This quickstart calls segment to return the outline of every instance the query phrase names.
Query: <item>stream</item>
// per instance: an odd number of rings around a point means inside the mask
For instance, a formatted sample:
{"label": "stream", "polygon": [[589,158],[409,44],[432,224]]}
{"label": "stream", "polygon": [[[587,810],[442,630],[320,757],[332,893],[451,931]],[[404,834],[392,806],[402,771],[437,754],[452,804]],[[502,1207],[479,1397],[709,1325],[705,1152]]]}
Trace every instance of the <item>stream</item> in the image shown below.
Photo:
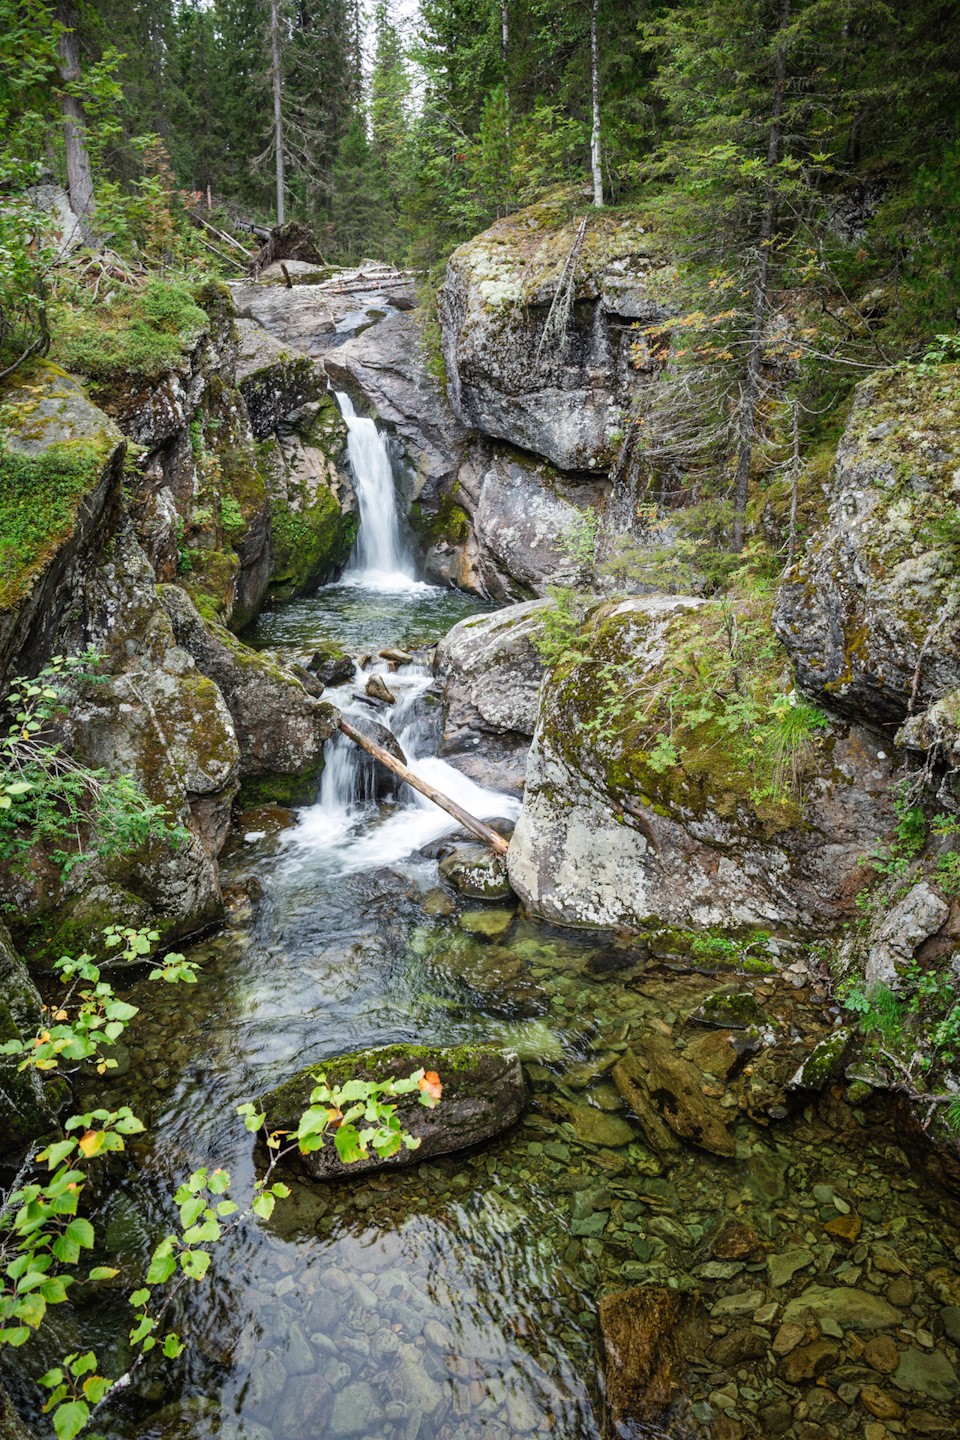
{"label": "stream", "polygon": [[[255,1171],[250,1139],[234,1109],[306,1066],[355,1049],[401,1041],[445,1045],[473,1038],[515,1048],[524,1064],[531,1102],[518,1127],[472,1152],[322,1186],[296,1180],[268,1223],[250,1219],[216,1249],[207,1281],[186,1287],[174,1321],[187,1347],[175,1363],[152,1357],[98,1422],[105,1436],[135,1440],[508,1440],[531,1435],[584,1440],[603,1431],[597,1352],[597,1304],[602,1295],[645,1281],[702,1293],[714,1346],[745,1327],[768,1340],[690,1365],[691,1420],[731,1422],[724,1435],[759,1434],[861,1435],[872,1417],[855,1403],[863,1372],[890,1389],[890,1382],[844,1349],[805,1381],[790,1381],[770,1347],[779,1306],[809,1277],[896,1305],[919,1380],[895,1390],[902,1409],[949,1403],[949,1384],[929,1398],[931,1354],[952,1363],[939,1311],[959,1303],[957,1211],[917,1183],[887,1126],[837,1093],[764,1128],[742,1116],[730,1160],[687,1145],[665,1161],[653,1152],[608,1075],[613,1062],[651,1033],[693,1053],[697,1036],[684,1017],[719,982],[665,954],[635,955],[610,933],[558,930],[523,917],[511,901],[479,906],[440,884],[437,859],[457,823],[410,790],[384,796],[382,775],[341,735],[331,739],[316,803],[291,813],[269,805],[245,813],[221,863],[231,923],[188,953],[201,965],[198,985],[169,987],[140,980],[124,996],[140,1006],[115,1074],[89,1085],[94,1104],[131,1104],[149,1133],[112,1167],[98,1228],[120,1273],[73,1306],[60,1306],[4,1378],[34,1422],[36,1390],[25,1382],[73,1348],[96,1347],[106,1373],[120,1373],[129,1361],[127,1300],[157,1239],[173,1228],[173,1188],[200,1164],[227,1168],[237,1202],[248,1199]],[[397,701],[374,717],[393,731],[413,769],[479,817],[515,822],[519,802],[482,789],[437,756],[442,714],[426,647],[483,603],[418,581],[405,549],[386,449],[376,429],[342,398],[362,520],[356,553],[339,583],[259,618],[249,643],[301,650],[330,638],[364,658],[396,645],[418,651],[410,665],[369,658],[350,684],[325,693],[350,716],[374,716],[360,696],[370,672],[381,671]],[[777,1026],[810,1031],[824,1005],[782,973],[768,987]],[[714,1241],[733,1222],[756,1241],[724,1252]],[[844,1241],[825,1227],[852,1212],[860,1222]]]}

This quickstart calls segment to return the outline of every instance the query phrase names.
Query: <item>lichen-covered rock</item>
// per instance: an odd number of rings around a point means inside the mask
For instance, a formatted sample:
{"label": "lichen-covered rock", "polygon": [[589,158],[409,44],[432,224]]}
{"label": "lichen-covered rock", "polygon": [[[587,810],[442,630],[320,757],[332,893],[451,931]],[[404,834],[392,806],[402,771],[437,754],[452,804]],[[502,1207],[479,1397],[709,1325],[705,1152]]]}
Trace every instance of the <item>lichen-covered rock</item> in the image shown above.
{"label": "lichen-covered rock", "polygon": [[924,375],[907,368],[880,372],[858,385],[847,427],[839,444],[827,523],[813,538],[781,588],[774,616],[775,627],[794,661],[799,686],[855,718],[885,723],[903,721],[910,710],[918,714],[960,686],[960,577],[954,533],[960,469],[960,366],[941,366]]}
{"label": "lichen-covered rock", "polygon": [[542,456],[566,471],[604,468],[609,464],[613,432],[620,428],[623,410],[649,375],[632,364],[633,322],[666,318],[657,283],[667,268],[660,245],[639,220],[601,212],[590,216],[576,268],[575,296],[564,345],[549,337],[538,355],[549,310],[579,226],[561,200],[544,200],[499,222],[452,254],[438,301],[450,398],[456,415],[468,426]]}
{"label": "lichen-covered rock", "polygon": [[488,616],[470,617],[456,624],[438,644],[433,668],[443,680],[444,730],[439,753],[465,774],[489,787],[519,792],[523,782],[527,751],[536,726],[538,699],[545,668],[533,644],[543,610],[555,602],[539,600],[512,606]]}
{"label": "lichen-covered rock", "polygon": [[279,342],[254,322],[242,320],[236,323],[239,336],[239,350],[237,364],[237,383],[246,403],[255,437],[261,440],[267,437],[287,415],[304,405],[317,400],[325,389],[321,374],[313,361],[302,352]]}
{"label": "lichen-covered rock", "polygon": [[468,898],[488,900],[502,899],[510,895],[511,889],[504,860],[502,856],[483,846],[477,845],[457,849],[440,863],[440,873]]}
{"label": "lichen-covered rock", "polygon": [[[640,696],[669,660],[677,634],[703,624],[703,647],[712,644],[705,622],[711,602],[664,596],[634,599],[598,609],[594,662],[559,668],[544,684],[536,733],[528,759],[524,803],[507,859],[512,886],[533,913],[558,923],[641,927],[652,919],[687,926],[778,924],[821,926],[849,913],[858,884],[859,860],[894,818],[888,789],[893,765],[869,733],[838,723],[823,731],[804,782],[803,811],[791,796],[777,802],[757,794],[739,741],[711,735],[678,765],[653,765],[648,761],[655,731],[647,730],[642,707],[629,700],[616,725],[598,732],[585,728],[618,685]],[[600,666],[609,677],[598,691]]]}
{"label": "lichen-covered rock", "polygon": [[358,529],[358,513],[347,455],[347,429],[332,397],[327,395],[286,415],[265,449],[265,465],[272,518],[273,565],[268,586],[272,603],[311,593],[320,585],[338,577],[349,557]]}
{"label": "lichen-covered rock", "polygon": [[220,919],[223,907],[215,859],[223,843],[239,781],[239,751],[232,721],[218,688],[199,672],[191,656],[177,644],[170,622],[158,599],[154,574],[128,525],[104,545],[99,564],[84,576],[74,576],[74,607],[55,637],[56,647],[69,654],[91,647],[101,655],[98,681],[79,685],[64,722],[65,744],[76,759],[89,766],[130,777],[180,832],[168,839],[156,837],[107,860],[91,854],[64,878],[41,860],[7,879],[17,909],[16,930],[29,954],[58,954],[95,944],[99,932],[111,922],[157,927],[168,942]]}
{"label": "lichen-covered rock", "polygon": [[865,936],[853,935],[844,942],[841,964],[857,954],[868,984],[880,983],[894,990],[902,989],[903,975],[921,944],[939,931],[949,916],[950,906],[933,888],[927,880],[921,879],[912,885],[904,896],[882,912]]}
{"label": "lichen-covered rock", "polygon": [[192,656],[201,674],[213,681],[222,695],[233,722],[240,753],[239,772],[249,799],[313,799],[316,779],[323,767],[323,746],[336,727],[340,715],[333,706],[307,693],[296,677],[267,656],[245,646],[225,628],[214,623],[207,626],[185,592],[176,586],[161,586],[159,592],[178,644]]}
{"label": "lichen-covered rock", "polygon": [[295,1129],[308,1104],[316,1073],[325,1073],[328,1083],[343,1083],[350,1078],[368,1079],[405,1078],[418,1069],[436,1072],[444,1089],[440,1103],[431,1110],[420,1105],[418,1095],[401,1096],[396,1110],[404,1130],[422,1141],[414,1151],[404,1147],[386,1162],[372,1152],[348,1167],[341,1163],[331,1139],[323,1148],[299,1159],[298,1164],[314,1179],[340,1178],[382,1168],[415,1164],[437,1155],[449,1154],[486,1140],[515,1124],[524,1107],[525,1093],[521,1066],[515,1054],[489,1046],[471,1044],[449,1049],[402,1045],[359,1052],[316,1064],[301,1072],[259,1102],[267,1117],[267,1129]]}
{"label": "lichen-covered rock", "polygon": [[849,1028],[842,1027],[818,1042],[787,1083],[790,1090],[820,1091],[839,1072],[852,1041],[852,1033]]}

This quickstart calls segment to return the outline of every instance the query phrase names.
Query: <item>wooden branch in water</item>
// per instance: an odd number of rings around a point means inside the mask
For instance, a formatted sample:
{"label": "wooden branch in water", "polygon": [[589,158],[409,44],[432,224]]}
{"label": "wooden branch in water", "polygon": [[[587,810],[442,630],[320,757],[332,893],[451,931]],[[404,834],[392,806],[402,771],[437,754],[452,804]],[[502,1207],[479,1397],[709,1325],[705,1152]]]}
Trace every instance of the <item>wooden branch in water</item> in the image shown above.
{"label": "wooden branch in water", "polygon": [[457,819],[468,829],[497,853],[505,855],[508,849],[508,842],[490,827],[467,812],[454,801],[416,775],[387,751],[359,731],[347,721],[341,718],[338,729],[404,781]]}

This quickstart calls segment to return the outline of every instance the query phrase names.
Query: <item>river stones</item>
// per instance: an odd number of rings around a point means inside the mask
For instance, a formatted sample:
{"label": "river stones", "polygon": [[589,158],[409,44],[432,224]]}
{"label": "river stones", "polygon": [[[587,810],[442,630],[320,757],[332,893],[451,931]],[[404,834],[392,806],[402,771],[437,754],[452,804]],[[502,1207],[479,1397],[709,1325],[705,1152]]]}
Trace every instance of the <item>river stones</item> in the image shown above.
{"label": "river stones", "polygon": [[388,688],[382,677],[378,674],[371,674],[368,679],[364,692],[373,699],[381,701],[389,705],[394,705],[397,699]]}
{"label": "river stones", "polygon": [[681,1332],[682,1324],[690,1319],[698,1302],[689,1296],[654,1286],[641,1286],[602,1298],[599,1304],[599,1321],[602,1350],[605,1362],[606,1398],[613,1427],[618,1434],[630,1433],[630,1423],[647,1424],[661,1421],[681,1395],[686,1367]]}
{"label": "river stones", "polygon": [[418,1069],[437,1072],[443,1086],[442,1100],[433,1110],[423,1107],[415,1095],[402,1096],[397,1105],[402,1128],[422,1142],[415,1151],[405,1147],[385,1161],[373,1152],[346,1167],[339,1159],[332,1139],[319,1150],[297,1159],[298,1167],[313,1179],[324,1180],[415,1163],[472,1146],[508,1128],[519,1118],[526,1100],[521,1065],[515,1053],[481,1045],[440,1048],[397,1045],[347,1055],[307,1068],[259,1101],[267,1116],[268,1129],[295,1129],[310,1097],[318,1070],[326,1074],[329,1083],[344,1083],[347,1078],[384,1079],[389,1076],[406,1077]]}
{"label": "river stones", "polygon": [[731,1157],[735,1154],[735,1141],[728,1127],[726,1113],[715,1101],[703,1094],[698,1070],[657,1037],[647,1036],[645,1040],[646,1057],[649,1065],[648,1086],[666,1122],[676,1134],[715,1154]]}
{"label": "river stones", "polygon": [[336,644],[330,642],[315,651],[307,666],[325,686],[335,686],[346,683],[353,678],[356,668],[354,660]]}
{"label": "river stones", "polygon": [[886,1329],[899,1325],[903,1318],[900,1311],[876,1294],[853,1287],[839,1286],[835,1288],[811,1285],[787,1304],[782,1318],[785,1323],[804,1323],[808,1313],[819,1323],[823,1319],[831,1320],[837,1325],[868,1329]]}

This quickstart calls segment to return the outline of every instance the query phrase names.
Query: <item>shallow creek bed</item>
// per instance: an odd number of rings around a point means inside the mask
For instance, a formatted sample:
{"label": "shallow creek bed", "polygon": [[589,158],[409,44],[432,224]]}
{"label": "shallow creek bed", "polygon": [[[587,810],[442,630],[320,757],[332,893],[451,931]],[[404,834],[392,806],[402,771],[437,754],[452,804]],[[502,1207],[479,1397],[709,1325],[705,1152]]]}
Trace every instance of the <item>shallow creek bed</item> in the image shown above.
{"label": "shallow creek bed", "polygon": [[[440,880],[435,853],[448,821],[423,807],[337,796],[332,758],[319,803],[293,816],[270,805],[245,818],[223,876],[232,893],[230,926],[190,952],[202,971],[189,992],[137,980],[126,996],[142,1007],[107,1093],[90,1088],[96,1104],[130,1103],[149,1125],[148,1138],[112,1165],[100,1226],[121,1273],[57,1314],[4,1375],[18,1402],[28,1403],[23,1374],[37,1375],[66,1351],[93,1344],[116,1374],[126,1365],[127,1294],[141,1281],[152,1245],[172,1227],[172,1189],[201,1163],[228,1168],[237,1201],[249,1194],[255,1155],[235,1108],[309,1064],[364,1047],[402,1042],[445,1046],[478,1039],[514,1049],[523,1062],[529,1100],[519,1125],[476,1150],[342,1182],[310,1184],[297,1177],[269,1223],[252,1221],[216,1250],[207,1282],[185,1289],[174,1323],[188,1346],[176,1363],[151,1358],[99,1425],[104,1435],[143,1440],[509,1440],[534,1434],[572,1440],[601,1435],[618,1398],[614,1375],[602,1396],[598,1313],[611,1347],[624,1317],[604,1298],[639,1285],[690,1297],[682,1340],[683,1395],[667,1428],[622,1433],[741,1437],[954,1436],[960,1424],[960,1204],[913,1179],[886,1111],[846,1083],[803,1094],[783,1088],[798,1061],[833,1023],[824,992],[771,957],[772,976],[713,976],[681,969],[668,956],[608,934],[563,932],[524,919],[511,901],[467,902]],[[747,993],[765,1044],[757,1051],[739,1013],[699,1006],[731,982]],[[437,592],[428,622],[409,615],[388,645],[438,626]],[[405,720],[416,740],[417,706],[427,682],[414,679]],[[503,797],[486,796],[486,816],[504,814]]]}

